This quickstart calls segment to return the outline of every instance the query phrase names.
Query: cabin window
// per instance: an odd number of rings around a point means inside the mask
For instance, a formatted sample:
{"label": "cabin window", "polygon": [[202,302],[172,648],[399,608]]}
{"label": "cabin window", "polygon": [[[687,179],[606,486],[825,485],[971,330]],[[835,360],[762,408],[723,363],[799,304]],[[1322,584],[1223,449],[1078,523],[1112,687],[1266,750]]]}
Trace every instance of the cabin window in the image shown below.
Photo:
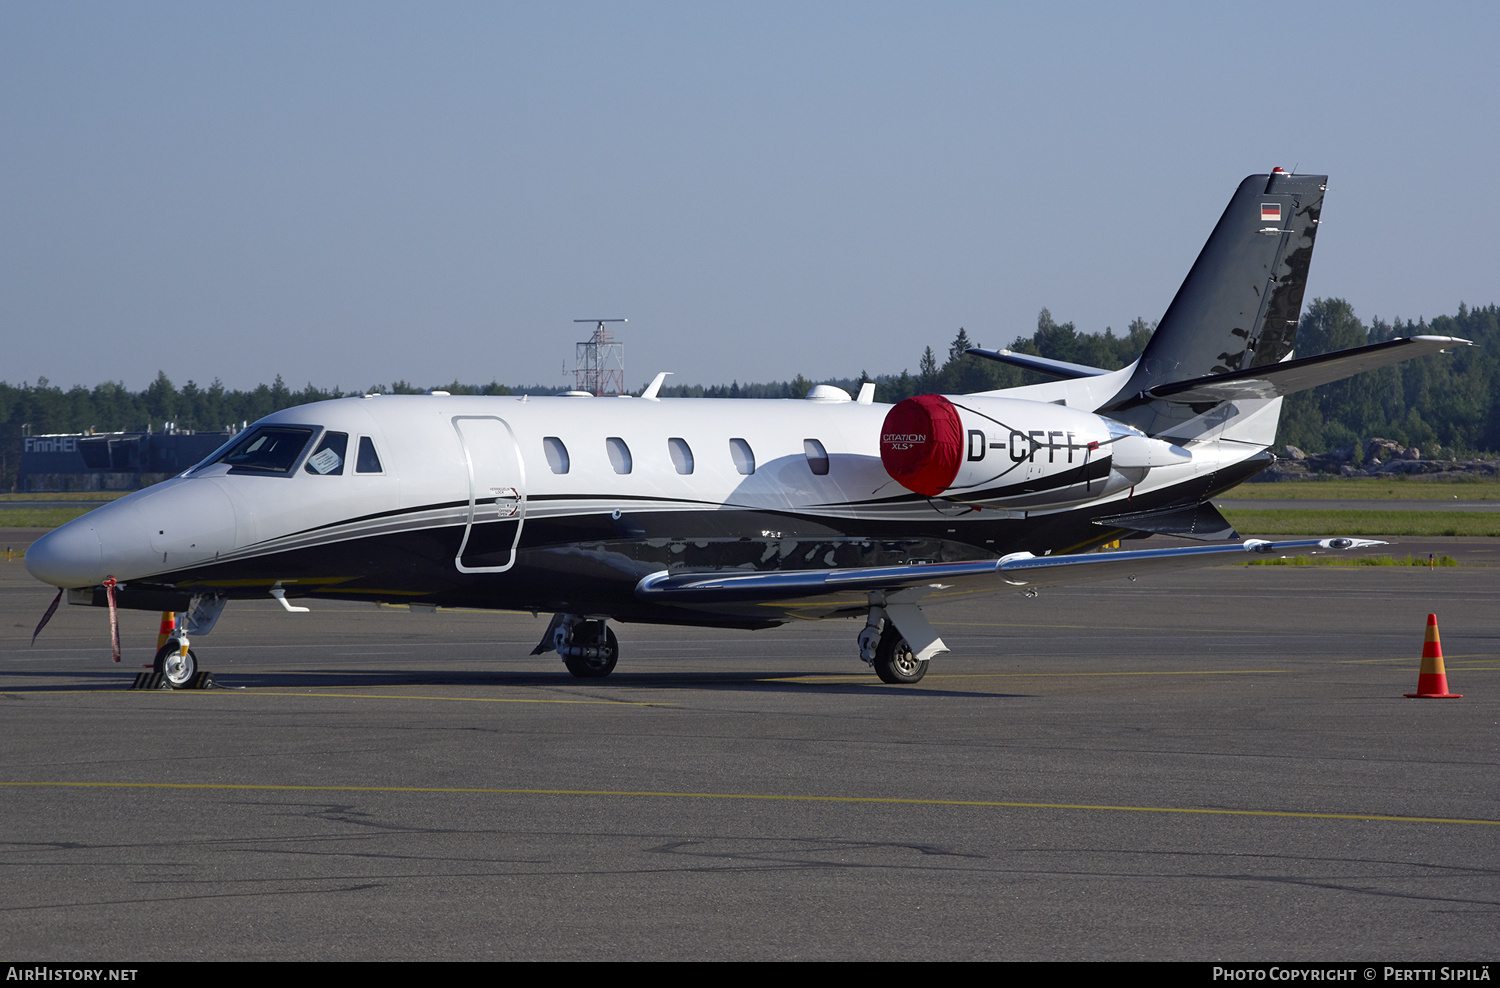
{"label": "cabin window", "polygon": [[694,457],[689,445],[683,438],[668,438],[668,444],[670,457],[677,473],[681,475],[688,475],[694,472]]}
{"label": "cabin window", "polygon": [[554,474],[568,474],[570,467],[570,458],[566,446],[559,437],[544,437],[543,441],[544,451],[549,467]]}
{"label": "cabin window", "polygon": [[282,426],[262,426],[237,440],[212,462],[227,464],[235,474],[289,474],[314,433],[312,427]]}
{"label": "cabin window", "polygon": [[362,435],[359,439],[356,463],[356,473],[383,473],[383,468],[371,438]]}
{"label": "cabin window", "polygon": [[826,450],[819,440],[813,439],[804,439],[804,450],[810,469],[814,475],[822,476],[829,474],[829,459]]}
{"label": "cabin window", "polygon": [[632,472],[632,457],[629,449],[624,440],[618,437],[608,437],[606,441],[608,456],[615,473],[620,474],[628,474]]}
{"label": "cabin window", "polygon": [[347,446],[348,434],[340,432],[326,432],[313,455],[308,458],[304,468],[306,473],[322,475],[342,475]]}
{"label": "cabin window", "polygon": [[752,475],[755,470],[755,456],[748,442],[742,438],[730,438],[729,443],[731,456],[738,473],[742,475]]}

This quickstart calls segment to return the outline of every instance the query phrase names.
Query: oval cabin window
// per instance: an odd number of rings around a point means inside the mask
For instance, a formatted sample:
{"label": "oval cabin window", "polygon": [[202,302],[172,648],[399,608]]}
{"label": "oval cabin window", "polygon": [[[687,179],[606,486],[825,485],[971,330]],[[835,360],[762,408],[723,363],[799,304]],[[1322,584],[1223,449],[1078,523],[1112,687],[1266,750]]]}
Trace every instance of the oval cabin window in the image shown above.
{"label": "oval cabin window", "polygon": [[742,475],[752,475],[755,470],[755,459],[753,451],[747,441],[741,438],[731,438],[729,441],[731,456],[738,473]]}
{"label": "oval cabin window", "polygon": [[620,474],[628,474],[632,472],[633,465],[630,451],[624,440],[618,437],[608,437],[606,441],[608,456],[615,473]]}
{"label": "oval cabin window", "polygon": [[568,474],[570,467],[570,458],[565,445],[559,437],[544,437],[543,442],[545,455],[550,469],[555,474]]}
{"label": "oval cabin window", "polygon": [[668,438],[669,453],[676,472],[681,475],[691,475],[694,471],[694,457],[689,445],[683,438]]}

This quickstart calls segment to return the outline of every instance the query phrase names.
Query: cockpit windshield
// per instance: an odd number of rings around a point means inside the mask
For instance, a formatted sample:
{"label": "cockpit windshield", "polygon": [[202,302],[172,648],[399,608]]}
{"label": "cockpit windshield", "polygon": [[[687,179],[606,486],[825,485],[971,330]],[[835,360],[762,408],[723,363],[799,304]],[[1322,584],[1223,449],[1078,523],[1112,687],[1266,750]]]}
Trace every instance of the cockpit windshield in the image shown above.
{"label": "cockpit windshield", "polygon": [[298,426],[261,426],[248,433],[206,464],[221,463],[228,465],[231,473],[289,474],[314,433],[314,428]]}

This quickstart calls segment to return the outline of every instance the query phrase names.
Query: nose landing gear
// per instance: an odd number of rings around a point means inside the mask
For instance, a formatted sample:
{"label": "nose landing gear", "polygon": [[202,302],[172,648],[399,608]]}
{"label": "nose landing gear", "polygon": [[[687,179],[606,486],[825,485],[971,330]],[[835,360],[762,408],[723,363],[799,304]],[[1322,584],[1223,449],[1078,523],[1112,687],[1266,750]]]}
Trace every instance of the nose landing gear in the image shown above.
{"label": "nose landing gear", "polygon": [[577,615],[558,613],[554,617],[542,639],[531,654],[536,655],[549,650],[557,650],[570,674],[578,678],[602,678],[608,676],[616,666],[619,656],[619,648],[616,636],[604,619],[589,620]]}
{"label": "nose landing gear", "polygon": [[188,647],[186,637],[181,640],[175,639],[170,640],[157,651],[152,668],[153,674],[159,675],[174,688],[187,688],[191,683],[197,671],[197,661],[195,653]]}
{"label": "nose landing gear", "polygon": [[138,675],[134,689],[199,689],[214,688],[212,673],[200,671],[196,655],[189,646],[189,635],[207,634],[214,626],[225,605],[225,598],[209,595],[193,595],[187,611],[178,613],[175,624],[169,624],[170,612],[163,613],[163,633],[169,635],[168,639],[158,650],[153,660],[151,673]]}

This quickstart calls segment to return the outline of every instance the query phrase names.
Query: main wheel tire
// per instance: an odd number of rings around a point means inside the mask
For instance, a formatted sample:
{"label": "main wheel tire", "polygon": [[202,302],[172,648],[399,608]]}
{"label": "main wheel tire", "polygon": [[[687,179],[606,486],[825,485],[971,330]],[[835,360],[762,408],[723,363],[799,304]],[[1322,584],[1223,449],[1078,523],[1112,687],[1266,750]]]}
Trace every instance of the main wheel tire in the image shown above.
{"label": "main wheel tire", "polygon": [[608,676],[615,668],[619,655],[619,646],[614,632],[606,627],[604,631],[604,637],[602,654],[596,658],[564,657],[565,664],[569,672],[577,678],[602,678]]}
{"label": "main wheel tire", "polygon": [[927,663],[918,659],[905,639],[894,633],[887,633],[882,636],[877,647],[874,668],[881,681],[888,684],[913,684],[922,680],[927,668]]}
{"label": "main wheel tire", "polygon": [[181,653],[180,643],[174,639],[168,641],[156,654],[153,664],[153,671],[162,675],[175,688],[184,688],[191,682],[197,671],[196,655],[190,648],[184,657]]}

